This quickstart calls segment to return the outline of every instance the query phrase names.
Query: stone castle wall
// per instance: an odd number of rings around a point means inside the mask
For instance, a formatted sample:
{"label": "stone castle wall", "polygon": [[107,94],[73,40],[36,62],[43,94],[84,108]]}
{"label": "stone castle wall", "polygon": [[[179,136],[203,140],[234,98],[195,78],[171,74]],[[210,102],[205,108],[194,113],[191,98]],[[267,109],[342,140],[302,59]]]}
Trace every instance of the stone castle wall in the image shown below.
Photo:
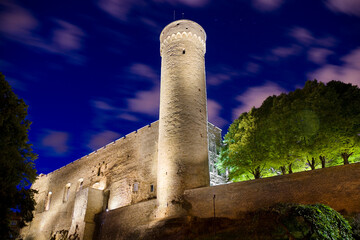
{"label": "stone castle wall", "polygon": [[[94,215],[100,212],[119,208],[151,199],[156,198],[158,122],[157,121],[125,136],[69,164],[46,175],[41,174],[31,188],[39,190],[35,197],[37,204],[33,221],[27,227],[22,230],[22,234],[30,239],[48,239],[52,235],[62,230],[68,231],[68,234],[81,233],[80,236],[85,236],[94,229]],[[222,135],[220,129],[209,123],[209,143],[213,146],[218,142],[217,138]],[[211,163],[216,159],[209,159]],[[89,201],[96,198],[96,201]]]}
{"label": "stone castle wall", "polygon": [[[291,203],[308,204],[323,203],[348,216],[360,213],[360,163],[333,167],[266,178],[216,186],[186,190],[184,196],[188,216],[181,219],[167,219],[160,221],[154,219],[151,213],[155,207],[155,201],[149,201],[98,214],[97,221],[102,223],[95,239],[101,240],[124,239],[196,239],[212,239],[204,229],[212,230],[214,215],[224,226],[217,226],[218,230],[227,227],[226,222],[237,221],[241,224],[246,212],[256,211],[280,203]],[[200,238],[201,234],[205,235],[209,238]]]}
{"label": "stone castle wall", "polygon": [[[80,228],[81,223],[72,223],[73,216],[79,216],[86,215],[91,209],[89,208],[87,200],[81,201],[81,191],[89,188],[101,190],[103,197],[101,204],[101,210],[114,209],[156,197],[157,144],[158,130],[158,122],[155,122],[123,137],[109,144],[98,150],[46,175],[40,175],[37,181],[33,184],[32,188],[37,189],[39,193],[35,197],[37,204],[35,212],[35,218],[30,224],[28,228],[22,231],[28,235],[36,236],[36,239],[41,239],[39,233],[43,234],[45,239],[49,239],[50,234],[54,234],[56,231],[75,229],[76,225]],[[78,202],[83,202],[84,206]],[[83,213],[80,211],[88,211]],[[48,210],[46,210],[48,204]]]}
{"label": "stone castle wall", "polygon": [[215,202],[215,216],[219,217],[235,219],[242,215],[245,211],[254,211],[271,206],[277,203],[288,203],[311,204],[320,203],[328,205],[334,209],[345,214],[360,213],[360,162],[353,164],[314,170],[254,180],[204,188],[186,190],[184,198],[189,203],[189,215],[204,218],[210,218],[214,217],[214,200]]}

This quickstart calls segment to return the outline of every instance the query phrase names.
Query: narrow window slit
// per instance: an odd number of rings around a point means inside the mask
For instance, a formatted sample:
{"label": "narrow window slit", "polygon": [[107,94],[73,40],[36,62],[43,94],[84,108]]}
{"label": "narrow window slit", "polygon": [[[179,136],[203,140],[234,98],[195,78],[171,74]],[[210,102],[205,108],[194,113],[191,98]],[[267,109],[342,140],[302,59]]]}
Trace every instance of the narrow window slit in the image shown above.
{"label": "narrow window slit", "polygon": [[182,53],[185,54],[185,50],[184,48]]}

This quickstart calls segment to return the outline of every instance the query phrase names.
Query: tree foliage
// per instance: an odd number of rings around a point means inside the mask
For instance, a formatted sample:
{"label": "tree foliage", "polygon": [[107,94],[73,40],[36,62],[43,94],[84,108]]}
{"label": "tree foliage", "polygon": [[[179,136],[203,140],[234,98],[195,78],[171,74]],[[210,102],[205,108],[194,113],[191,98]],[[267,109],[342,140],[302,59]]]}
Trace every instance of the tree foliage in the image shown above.
{"label": "tree foliage", "polygon": [[275,220],[286,233],[289,239],[301,239],[334,240],[336,239],[341,240],[347,239],[348,240],[353,240],[351,225],[337,212],[328,206],[321,204],[308,205],[292,204],[279,204],[271,209],[271,212],[275,214]]}
{"label": "tree foliage", "polygon": [[306,82],[304,88],[276,96],[268,97],[259,108],[254,108],[240,115],[229,128],[228,132],[224,138],[224,147],[221,152],[219,166],[223,169],[230,168],[230,178],[235,181],[251,176],[255,178],[273,174],[284,174],[303,170],[307,168],[314,169],[320,166],[330,165],[347,164],[360,156],[360,89],[355,86],[334,80],[325,85],[315,80]]}
{"label": "tree foliage", "polygon": [[0,165],[0,227],[0,234],[4,240],[11,235],[10,222],[11,216],[16,213],[21,218],[19,225],[21,228],[28,222],[32,220],[35,203],[33,196],[35,191],[28,187],[36,178],[36,171],[34,167],[34,161],[37,157],[32,151],[31,144],[28,143],[28,132],[31,122],[26,119],[27,113],[27,106],[22,99],[18,98],[13,91],[3,75],[0,72]]}

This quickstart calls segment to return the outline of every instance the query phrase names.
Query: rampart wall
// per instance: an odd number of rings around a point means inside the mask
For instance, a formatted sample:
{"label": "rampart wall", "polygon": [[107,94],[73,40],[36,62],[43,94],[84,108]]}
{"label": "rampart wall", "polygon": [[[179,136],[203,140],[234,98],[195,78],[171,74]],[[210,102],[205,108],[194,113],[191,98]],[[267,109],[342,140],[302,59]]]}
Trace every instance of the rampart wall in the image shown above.
{"label": "rampart wall", "polygon": [[[323,203],[346,215],[351,215],[360,212],[360,162],[349,165],[332,167],[261,179],[216,186],[186,190],[184,195],[185,201],[184,205],[188,210],[188,217],[180,219],[166,219],[162,221],[156,221],[151,214],[156,204],[151,201],[140,203],[100,214],[97,221],[103,223],[96,239],[102,240],[119,239],[192,239],[207,233],[202,230],[209,228],[215,213],[215,217],[227,227],[225,219],[236,221],[243,218],[245,213],[266,208],[278,203],[293,203],[308,204]],[[129,217],[130,213],[135,213],[134,217]],[[221,229],[221,225],[216,228]],[[122,219],[126,219],[126,223]]]}
{"label": "rampart wall", "polygon": [[37,202],[34,219],[29,226],[21,232],[28,236],[35,236],[35,239],[49,239],[49,236],[60,230],[68,230],[77,225],[80,229],[82,223],[72,223],[72,217],[77,214],[82,215],[81,211],[88,211],[87,206],[82,206],[83,209],[74,209],[76,205],[76,195],[79,199],[79,191],[89,188],[103,190],[103,196],[102,210],[109,209],[113,209],[128,205],[156,197],[157,144],[158,130],[158,122],[155,122],[125,136],[69,164],[46,175],[40,175],[31,188],[38,190],[38,194],[34,195]]}
{"label": "rampart wall", "polygon": [[214,200],[215,202],[215,213],[216,217],[221,217],[235,219],[242,215],[245,211],[253,211],[271,206],[277,203],[290,203],[311,204],[320,203],[328,205],[336,210],[347,214],[360,213],[360,162],[353,164],[314,170],[267,178],[210,187],[188,190],[185,191],[185,198],[189,205],[189,215],[204,218],[210,218],[214,216]]}
{"label": "rampart wall", "polygon": [[[158,120],[113,142],[69,164],[46,175],[41,174],[31,187],[39,191],[34,197],[37,203],[33,221],[27,227],[22,230],[22,234],[30,239],[48,239],[56,233],[65,230],[69,234],[80,233],[81,238],[93,231],[95,224],[93,220],[94,215],[102,211],[111,210],[156,198]],[[221,130],[209,122],[209,147],[212,157],[209,164],[213,164],[216,158],[216,147],[221,138]],[[99,190],[99,193],[91,189]],[[96,202],[92,200],[96,198]]]}

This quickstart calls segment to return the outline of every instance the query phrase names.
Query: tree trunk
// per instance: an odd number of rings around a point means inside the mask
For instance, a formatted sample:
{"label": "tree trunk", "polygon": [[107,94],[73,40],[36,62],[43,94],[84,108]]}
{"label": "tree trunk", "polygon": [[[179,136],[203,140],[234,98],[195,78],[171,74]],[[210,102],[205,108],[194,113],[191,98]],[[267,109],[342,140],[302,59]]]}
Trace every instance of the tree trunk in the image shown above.
{"label": "tree trunk", "polygon": [[307,161],[309,165],[311,168],[311,170],[315,170],[316,165],[314,157],[312,157],[311,163],[307,158]]}
{"label": "tree trunk", "polygon": [[249,172],[253,175],[254,179],[258,179],[261,178],[261,173],[260,166],[256,167],[255,169],[251,169]]}
{"label": "tree trunk", "polygon": [[286,167],[285,166],[281,166],[280,169],[282,173],[282,175],[285,175],[286,173]]}
{"label": "tree trunk", "polygon": [[258,166],[255,170],[254,174],[254,178],[257,179],[259,179],[261,177],[260,166]]}
{"label": "tree trunk", "polygon": [[341,156],[343,159],[344,165],[345,165],[349,164],[349,157],[354,153],[347,154],[349,153],[342,153]]}
{"label": "tree trunk", "polygon": [[292,163],[291,162],[288,166],[288,172],[289,174],[293,173],[292,167]]}
{"label": "tree trunk", "polygon": [[326,160],[325,156],[321,156],[321,154],[319,157],[321,161],[322,168],[325,168],[326,166]]}

